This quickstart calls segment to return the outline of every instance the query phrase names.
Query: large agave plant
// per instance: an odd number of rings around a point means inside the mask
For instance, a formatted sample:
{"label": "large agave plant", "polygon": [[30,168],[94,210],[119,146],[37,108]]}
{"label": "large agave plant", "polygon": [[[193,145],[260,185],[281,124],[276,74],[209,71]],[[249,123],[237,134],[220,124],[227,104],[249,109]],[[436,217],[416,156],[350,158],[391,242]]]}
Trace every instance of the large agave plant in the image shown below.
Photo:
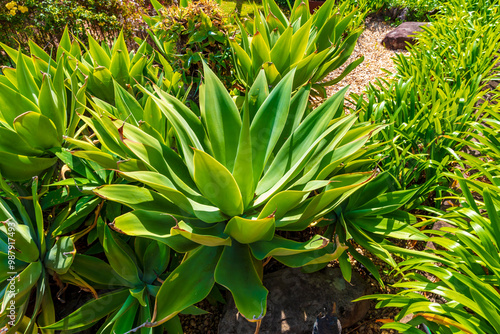
{"label": "large agave plant", "polygon": [[[308,2],[295,1],[289,20],[273,0],[263,0],[264,14],[255,7],[253,21],[248,21],[243,24],[239,22],[241,33],[241,41],[230,39],[234,54],[234,64],[237,78],[246,86],[251,86],[262,68],[265,70],[269,85],[275,85],[288,73],[295,68],[294,89],[310,81],[315,84],[313,88],[322,91],[325,86],[333,85],[340,81],[364,60],[363,56],[349,64],[339,76],[327,82],[322,82],[332,71],[342,66],[348,60],[363,29],[362,24],[356,16],[357,10],[347,13],[347,2],[339,7],[334,7],[336,0],[327,0],[318,11],[311,15],[309,11]],[[356,30],[350,26],[356,21]]]}
{"label": "large agave plant", "polygon": [[250,321],[260,321],[265,314],[267,291],[262,284],[263,260],[272,257],[290,267],[309,267],[337,259],[345,249],[343,245],[318,235],[301,243],[280,236],[280,231],[301,231],[334,209],[350,195],[373,177],[373,172],[340,173],[330,168],[334,162],[342,163],[342,150],[336,150],[346,137],[356,140],[377,128],[373,125],[363,129],[352,129],[356,116],[342,116],[344,89],[313,111],[306,113],[310,85],[303,87],[291,98],[295,71],[289,72],[270,94],[263,70],[249,92],[243,107],[240,111],[222,84],[209,69],[205,67],[205,81],[200,93],[201,119],[176,99],[156,88],[156,96],[144,89],[172,125],[176,144],[175,150],[165,144],[165,138],[155,131],[143,131],[144,122],[140,127],[117,120],[103,109],[89,110],[93,117],[83,119],[95,132],[100,145],[81,153],[97,162],[110,161],[105,167],[116,168],[116,159],[128,159],[129,164],[118,163],[121,176],[138,185],[107,185],[94,190],[100,197],[130,206],[134,210],[116,218],[112,225],[116,231],[130,235],[150,238],[168,245],[177,252],[186,253],[185,259],[166,279],[157,294],[154,319],[143,326],[148,327],[160,325],[207,296],[216,282],[225,287],[231,292],[242,315]]}

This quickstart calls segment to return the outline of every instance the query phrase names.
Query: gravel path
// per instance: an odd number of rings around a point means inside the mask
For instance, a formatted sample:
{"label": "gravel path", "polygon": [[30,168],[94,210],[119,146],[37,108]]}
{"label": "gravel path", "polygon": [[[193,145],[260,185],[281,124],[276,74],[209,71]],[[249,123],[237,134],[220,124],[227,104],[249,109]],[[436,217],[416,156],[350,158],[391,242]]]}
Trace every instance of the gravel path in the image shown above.
{"label": "gravel path", "polygon": [[[347,95],[351,93],[361,94],[368,83],[378,77],[382,77],[388,74],[382,70],[384,69],[391,72],[395,72],[394,64],[391,58],[398,52],[407,52],[405,51],[399,51],[389,50],[382,46],[381,42],[385,35],[395,29],[384,22],[371,17],[368,17],[365,23],[367,27],[360,37],[350,59],[354,60],[364,55],[365,60],[345,78],[337,84],[326,88],[328,96],[331,96],[347,85],[350,85]],[[338,76],[350,62],[348,62],[331,73],[324,81],[330,80]]]}

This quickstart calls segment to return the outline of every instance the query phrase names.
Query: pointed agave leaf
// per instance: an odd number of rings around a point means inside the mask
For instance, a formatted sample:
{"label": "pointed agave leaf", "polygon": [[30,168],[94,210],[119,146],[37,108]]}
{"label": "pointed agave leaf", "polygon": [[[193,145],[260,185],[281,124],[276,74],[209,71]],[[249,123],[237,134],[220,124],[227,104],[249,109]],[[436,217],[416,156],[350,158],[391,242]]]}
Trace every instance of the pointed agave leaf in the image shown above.
{"label": "pointed agave leaf", "polygon": [[147,171],[142,172],[138,171],[136,172],[125,172],[119,173],[124,176],[124,177],[139,181],[151,187],[159,192],[172,202],[177,205],[183,210],[189,212],[193,211],[190,203],[185,195],[177,190],[170,180],[166,177],[158,173]]}
{"label": "pointed agave leaf", "polygon": [[297,67],[296,74],[294,80],[294,88],[298,87],[304,83],[311,80],[313,76],[317,71],[321,63],[323,63],[327,58],[331,50],[330,49],[326,49],[318,53],[316,50],[315,52],[296,63],[296,69]]}
{"label": "pointed agave leaf", "polygon": [[304,58],[305,53],[308,43],[309,36],[311,28],[312,20],[308,20],[298,31],[293,34],[292,41],[292,46],[291,50],[290,63],[292,66]]}
{"label": "pointed agave leaf", "polygon": [[36,104],[38,103],[39,89],[35,82],[35,81],[26,64],[23,55],[21,51],[19,51],[16,66],[16,71],[17,87],[20,93]]}
{"label": "pointed agave leaf", "polygon": [[281,230],[301,230],[308,226],[314,219],[322,217],[332,210],[351,194],[369,181],[373,175],[370,171],[364,173],[356,173],[340,175],[331,179],[332,182],[328,185],[324,191],[305,202],[305,207],[299,206],[296,210],[292,210],[289,214],[294,217],[295,212],[298,217],[291,220],[286,216],[276,222],[276,226]]}
{"label": "pointed agave leaf", "polygon": [[90,281],[99,284],[106,286],[126,286],[130,284],[117,274],[109,264],[98,258],[82,254],[75,254],[71,268],[77,275]]}
{"label": "pointed agave leaf", "polygon": [[95,300],[89,301],[77,310],[61,320],[43,328],[47,329],[64,330],[78,329],[96,322],[110,313],[122,306],[130,294],[128,289],[124,289],[106,294]]}
{"label": "pointed agave leaf", "polygon": [[269,89],[266,78],[265,73],[262,69],[258,75],[248,93],[247,92],[248,98],[249,122],[251,124],[253,120],[259,109],[269,95]]}
{"label": "pointed agave leaf", "polygon": [[[45,116],[52,121],[57,131],[57,138],[61,138],[64,133],[66,129],[66,109],[63,97],[59,95],[52,84],[50,79],[47,74],[43,76],[42,84],[38,100],[39,100],[40,113]],[[59,66],[58,69],[59,72]]]}
{"label": "pointed agave leaf", "polygon": [[236,216],[243,213],[243,205],[242,196],[239,188],[234,178],[231,174],[225,167],[212,157],[206,153],[200,150],[194,149],[194,180],[203,195],[212,203],[219,208],[226,214],[230,216]]}
{"label": "pointed agave leaf", "polygon": [[238,110],[233,100],[222,83],[203,61],[204,75],[204,83],[200,91],[200,104],[201,114],[206,126],[211,143],[214,157],[216,159],[230,171],[232,171],[238,148],[238,141],[234,140],[228,140],[228,138],[236,138],[240,135],[241,119]]}
{"label": "pointed agave leaf", "polygon": [[376,216],[372,217],[358,217],[354,216],[349,219],[346,218],[346,222],[354,225],[366,231],[377,234],[382,235],[386,237],[410,240],[428,240],[427,236],[414,227],[409,224],[417,222],[414,217],[408,213],[402,212],[400,217],[397,216],[393,217],[389,216],[389,217]]}
{"label": "pointed agave leaf", "polygon": [[[43,267],[40,261],[36,261],[31,263],[22,271],[15,276],[13,280],[9,281],[5,289],[6,292],[3,299],[0,311],[3,314],[9,305],[11,300],[18,302],[24,297],[29,296],[33,287],[38,283],[39,279],[42,274]],[[11,293],[6,291],[14,291],[17,293]]]}
{"label": "pointed agave leaf", "polygon": [[89,51],[94,61],[94,67],[101,66],[108,68],[110,67],[111,60],[109,56],[106,52],[99,44],[90,34],[89,37]]}
{"label": "pointed agave leaf", "polygon": [[405,190],[385,193],[381,195],[376,197],[364,204],[362,204],[353,210],[346,214],[346,217],[362,217],[368,215],[383,215],[392,212],[396,210],[408,202],[419,189],[409,189]]}
{"label": "pointed agave leaf", "polygon": [[[340,82],[359,65],[364,61],[364,56],[362,56],[357,59],[346,66],[344,70],[339,76],[332,80],[325,82],[322,83],[323,86],[331,86],[336,84]],[[317,71],[315,75],[313,76],[312,81],[315,82],[322,81],[330,72],[319,70],[321,71]]]}
{"label": "pointed agave leaf", "polygon": [[97,195],[105,199],[114,201],[131,207],[135,209],[140,209],[171,213],[176,215],[189,217],[190,215],[171,202],[164,196],[158,193],[145,188],[143,188],[131,185],[119,184],[115,184],[113,185],[106,185],[95,189],[93,192]]}
{"label": "pointed agave leaf", "polygon": [[100,167],[111,169],[116,169],[117,167],[117,159],[115,158],[110,154],[100,151],[95,151],[91,150],[93,151],[76,151],[72,152],[73,156],[82,158],[90,160],[95,162],[99,164]]}
{"label": "pointed agave leaf", "polygon": [[249,112],[250,108],[247,97],[245,100],[245,107],[243,111],[243,122],[239,139],[238,150],[233,173],[234,178],[240,190],[242,196],[243,206],[245,208],[247,207],[254,197],[254,193],[255,187],[253,179],[252,164],[252,147],[250,135],[250,127]]}
{"label": "pointed agave leaf", "polygon": [[144,273],[143,281],[152,284],[157,278],[160,275],[168,268],[170,257],[170,248],[166,245],[162,243],[156,242],[152,242],[146,239],[148,246],[142,258]]}
{"label": "pointed agave leaf", "polygon": [[0,127],[0,150],[13,154],[30,155],[43,155],[44,151],[33,147],[26,142],[18,133],[7,128]]}
{"label": "pointed agave leaf", "polygon": [[265,166],[280,136],[286,121],[289,111],[291,93],[294,73],[293,69],[273,90],[261,106],[254,118],[250,127],[250,133],[252,141],[252,151],[254,182],[259,181]]}
{"label": "pointed agave leaf", "polygon": [[270,50],[268,45],[260,32],[256,32],[252,38],[252,41],[250,46],[251,50],[252,60],[252,66],[255,74],[260,69],[263,64],[271,61]]}
{"label": "pointed agave leaf", "polygon": [[140,284],[141,282],[135,261],[131,258],[126,250],[122,248],[122,245],[116,241],[109,227],[105,224],[103,246],[107,258],[111,266],[122,278],[131,283],[135,285]]}
{"label": "pointed agave leaf", "polygon": [[155,325],[159,325],[171,319],[188,307],[204,299],[210,292],[215,284],[214,273],[218,261],[220,256],[221,247],[213,247],[203,246],[198,249],[190,253],[186,260],[181,263],[165,280],[157,294],[156,299],[154,318]]}
{"label": "pointed agave leaf", "polygon": [[16,220],[9,214],[8,215],[4,215],[6,208],[6,203],[0,200],[0,218],[5,224],[0,225],[0,230],[5,236],[9,236],[8,227],[12,227],[15,229],[15,233],[16,247],[23,252],[16,252],[16,258],[24,262],[29,263],[36,262],[39,257],[39,252],[38,247],[35,241],[30,232],[29,226],[25,225],[18,224]]}
{"label": "pointed agave leaf", "polygon": [[281,218],[289,211],[295,208],[307,198],[311,191],[300,191],[288,190],[279,193],[273,196],[266,204],[260,213],[258,217],[263,218],[268,216],[274,213],[277,219]]}
{"label": "pointed agave leaf", "polygon": [[[297,92],[294,93],[291,102],[289,115],[288,117],[280,138],[276,146],[277,148],[281,149],[284,143],[297,128],[302,121],[306,110],[308,106],[309,97],[312,85],[309,83],[299,88]],[[321,106],[317,107],[321,109]],[[277,153],[277,150],[274,151]]]}
{"label": "pointed agave leaf", "polygon": [[[263,0],[263,6],[267,16],[270,13],[271,13],[279,20],[284,27],[290,26],[288,20],[286,16],[281,10],[274,0]],[[267,11],[269,8],[269,13]]]}
{"label": "pointed agave leaf", "polygon": [[50,59],[50,55],[46,53],[43,49],[31,40],[28,41],[31,55],[39,58],[45,62],[48,63]]}
{"label": "pointed agave leaf", "polygon": [[[66,52],[70,52],[72,45],[71,40],[69,34],[68,26],[66,26],[58,46],[56,54],[56,61],[59,61],[64,53]],[[48,62],[48,58],[50,58],[50,56],[45,59],[44,60]],[[35,43],[32,44],[36,45]]]}
{"label": "pointed agave leaf", "polygon": [[243,244],[248,244],[260,241],[269,241],[273,238],[275,230],[275,223],[274,214],[267,217],[259,219],[248,219],[240,217],[233,217],[227,224],[224,232],[240,243]]}
{"label": "pointed agave leaf", "polygon": [[127,51],[117,50],[112,55],[110,66],[109,69],[112,74],[114,79],[124,88],[130,81],[130,77],[129,70],[130,62]]}
{"label": "pointed agave leaf", "polygon": [[[178,191],[169,179],[162,175],[154,172],[147,171],[141,172],[134,171],[120,173],[125,177],[142,182],[156,190],[183,210],[189,213],[193,213],[198,218],[205,222],[210,223],[226,220],[226,217],[222,214],[218,208],[208,205],[208,202],[198,194],[195,196],[190,196]],[[201,203],[195,201],[200,199],[205,200]]]}
{"label": "pointed agave leaf", "polygon": [[259,196],[270,189],[274,189],[281,183],[280,180],[284,176],[290,174],[290,178],[295,169],[300,170],[298,163],[303,166],[308,161],[304,159],[309,155],[312,154],[315,148],[319,143],[327,134],[335,129],[335,125],[330,127],[329,131],[325,131],[328,126],[329,122],[334,116],[337,110],[343,101],[343,97],[348,87],[345,87],[322,105],[309,114],[299,127],[290,136],[283,145],[262,179],[259,183],[256,191]]}
{"label": "pointed agave leaf", "polygon": [[89,73],[88,86],[88,90],[93,94],[99,98],[109,103],[113,103],[114,99],[114,86],[113,75],[108,68],[102,66],[98,66],[100,67],[95,67],[91,73]]}
{"label": "pointed agave leaf", "polygon": [[[175,130],[182,152],[187,167],[192,175],[194,171],[193,161],[193,152],[192,147],[211,153],[211,147],[203,126],[199,118],[188,108],[180,101],[170,95],[165,93],[155,86],[155,90],[162,100],[160,100],[152,95],[153,99],[159,106],[161,110]],[[143,88],[141,90],[147,94],[152,94]]]}
{"label": "pointed agave leaf", "polygon": [[215,281],[229,289],[235,301],[236,306],[241,314],[249,321],[259,321],[265,316],[267,307],[267,297],[268,291],[263,285],[255,267],[250,250],[247,245],[243,245],[233,241],[232,247],[225,246],[215,271]]}
{"label": "pointed agave leaf", "polygon": [[125,120],[131,118],[134,125],[139,126],[139,121],[144,120],[144,113],[143,109],[135,97],[128,92],[120,85],[115,80],[114,85],[115,105],[120,114],[122,120]]}
{"label": "pointed agave leaf", "polygon": [[275,85],[281,80],[281,76],[276,67],[273,63],[269,62],[266,62],[268,63],[263,64],[262,68],[264,71],[266,75],[269,85],[273,86]]}
{"label": "pointed agave leaf", "polygon": [[272,256],[277,260],[287,266],[294,268],[308,266],[313,265],[324,264],[338,259],[348,247],[340,244],[337,239],[336,247],[333,243],[330,243],[324,247],[319,249],[312,252],[301,252],[296,254],[284,256]]}
{"label": "pointed agave leaf", "polygon": [[[0,46],[11,59],[13,62],[17,64],[18,55],[22,52],[20,52],[0,42]],[[28,56],[23,54],[23,56],[24,62],[33,77],[36,75],[36,70],[31,58]]]}
{"label": "pointed agave leaf", "polygon": [[76,249],[71,238],[69,237],[60,237],[56,242],[52,249],[47,253],[45,261],[45,266],[53,270],[59,274],[63,274],[67,272],[71,266],[75,257]]}
{"label": "pointed agave leaf", "polygon": [[[296,1],[294,5],[294,9],[292,10],[292,14],[290,20],[292,22],[294,22],[300,20],[300,22],[303,22],[310,21],[309,19],[311,16],[309,6],[309,2],[307,1]],[[295,5],[298,4],[298,6]]]}
{"label": "pointed agave leaf", "polygon": [[321,6],[315,13],[313,16],[313,26],[317,29],[321,29],[327,20],[330,16],[332,12],[333,7],[335,4],[335,0],[326,0]]}
{"label": "pointed agave leaf", "polygon": [[[254,71],[252,61],[250,57],[244,49],[239,45],[237,41],[233,39],[229,39],[233,51],[234,57],[233,57],[236,64],[235,69],[237,70],[241,81],[246,82],[250,77],[250,83],[254,75]],[[239,71],[241,66],[241,73]],[[245,38],[244,36],[241,38]]]}
{"label": "pointed agave leaf", "polygon": [[293,28],[289,26],[281,35],[278,40],[274,46],[271,50],[270,54],[274,64],[279,73],[284,73],[288,68],[291,64],[291,48],[296,46],[292,44]]}
{"label": "pointed agave leaf", "polygon": [[[49,283],[45,279],[45,290],[42,299],[39,316],[37,318],[37,325],[41,327],[49,325],[55,322],[56,318],[54,304],[52,297]],[[45,330],[44,333],[50,334],[54,334],[54,330]]]}

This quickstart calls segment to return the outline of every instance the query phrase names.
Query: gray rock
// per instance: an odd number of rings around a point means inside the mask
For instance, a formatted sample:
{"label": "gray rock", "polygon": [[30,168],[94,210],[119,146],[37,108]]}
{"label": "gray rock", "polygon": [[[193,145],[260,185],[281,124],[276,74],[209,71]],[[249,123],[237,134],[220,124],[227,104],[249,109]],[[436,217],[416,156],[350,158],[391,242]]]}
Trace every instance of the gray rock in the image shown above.
{"label": "gray rock", "polygon": [[416,44],[415,33],[421,31],[423,26],[430,24],[425,22],[404,22],[395,29],[387,34],[382,41],[382,43],[386,48],[394,50],[399,49],[406,49],[407,43]]}
{"label": "gray rock", "polygon": [[[358,274],[354,272],[350,283],[345,281],[339,268],[327,268],[321,271],[310,274],[303,273],[298,269],[287,268],[268,275],[264,277],[264,284],[269,291],[268,299],[267,312],[262,322],[259,334],[275,334],[279,333],[296,334],[311,334],[316,320],[323,325],[331,323],[331,332],[322,331],[318,334],[336,334],[340,325],[344,329],[363,319],[370,307],[370,301],[365,301],[353,303],[351,301],[369,293],[370,288],[367,281]],[[219,334],[254,333],[256,325],[247,321],[238,312],[229,293],[227,306],[219,327]],[[336,318],[340,319],[340,324],[337,323]]]}

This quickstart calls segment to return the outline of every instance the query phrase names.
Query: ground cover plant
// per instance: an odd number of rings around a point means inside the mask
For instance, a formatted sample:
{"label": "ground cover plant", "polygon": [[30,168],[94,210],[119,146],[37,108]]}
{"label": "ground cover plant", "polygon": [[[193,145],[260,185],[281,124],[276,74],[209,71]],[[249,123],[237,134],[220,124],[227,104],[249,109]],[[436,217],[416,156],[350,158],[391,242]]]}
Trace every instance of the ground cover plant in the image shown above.
{"label": "ground cover plant", "polygon": [[[482,12],[479,4],[471,11],[465,6],[466,2],[459,1],[447,5],[447,13],[438,15],[431,26],[424,28],[424,32],[419,35],[419,43],[409,49],[409,55],[398,54],[394,60],[397,71],[394,79],[380,79],[369,86],[366,99],[354,96],[359,103],[356,109],[363,121],[383,122],[389,124],[379,135],[378,139],[389,141],[388,153],[380,166],[385,170],[390,170],[403,188],[424,183],[428,193],[436,191],[438,195],[449,186],[443,173],[450,168],[453,159],[471,137],[471,122],[478,122],[484,114],[495,107],[488,104],[477,105],[486,93],[485,89],[490,81],[496,79],[495,67],[497,50],[500,45],[495,37],[498,33],[497,23],[500,15],[489,15],[489,11]],[[490,10],[498,7],[491,5]]]}
{"label": "ground cover plant", "polygon": [[[414,226],[425,228],[422,232],[429,235],[436,248],[423,251],[409,250],[399,253],[403,260],[395,273],[402,274],[396,286],[402,290],[396,295],[378,295],[370,297],[379,300],[378,307],[397,307],[402,310],[394,320],[399,321],[406,315],[413,314],[413,319],[407,323],[394,322],[382,326],[407,333],[498,333],[498,287],[495,274],[498,249],[498,93],[490,90],[490,83],[497,81],[497,57],[496,24],[482,26],[487,22],[495,22],[499,19],[497,2],[476,2],[453,1],[443,6],[435,21],[419,36],[420,44],[410,48],[410,57],[397,56],[398,72],[395,79],[379,83],[369,88],[368,102],[359,102],[367,107],[361,111],[360,118],[384,119],[393,123],[383,135],[393,148],[388,155],[392,161],[385,166],[405,185],[426,183],[430,186],[425,205],[418,207],[427,212],[420,215],[421,222]],[[450,224],[436,231],[430,228],[435,221],[443,221]],[[446,212],[440,205],[443,198],[455,203]],[[484,29],[480,35],[476,35],[476,29]],[[428,183],[428,176],[438,176]]]}

